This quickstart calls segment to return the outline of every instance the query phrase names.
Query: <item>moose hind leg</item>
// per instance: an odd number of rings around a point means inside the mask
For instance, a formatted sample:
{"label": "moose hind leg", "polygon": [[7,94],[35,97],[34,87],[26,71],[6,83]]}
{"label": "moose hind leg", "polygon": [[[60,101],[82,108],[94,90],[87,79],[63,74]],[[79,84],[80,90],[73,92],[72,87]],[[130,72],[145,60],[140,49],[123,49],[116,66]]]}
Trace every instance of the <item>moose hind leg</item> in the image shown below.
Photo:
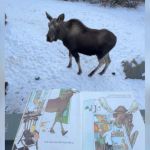
{"label": "moose hind leg", "polygon": [[67,68],[71,68],[72,66],[72,55],[70,51],[69,52],[69,63],[67,67]]}
{"label": "moose hind leg", "polygon": [[92,77],[97,70],[104,64],[104,59],[103,58],[101,59],[98,58],[98,62],[99,62],[98,66],[92,71],[87,75],[90,77]]}
{"label": "moose hind leg", "polygon": [[109,54],[105,55],[103,59],[104,59],[105,63],[105,67],[104,68],[99,74],[102,75],[105,73],[108,67],[111,62],[111,60]]}
{"label": "moose hind leg", "polygon": [[62,136],[66,135],[68,132],[67,130],[66,132],[63,126],[63,122],[62,124],[63,120],[63,114],[59,114],[61,115],[60,121],[61,129]]}

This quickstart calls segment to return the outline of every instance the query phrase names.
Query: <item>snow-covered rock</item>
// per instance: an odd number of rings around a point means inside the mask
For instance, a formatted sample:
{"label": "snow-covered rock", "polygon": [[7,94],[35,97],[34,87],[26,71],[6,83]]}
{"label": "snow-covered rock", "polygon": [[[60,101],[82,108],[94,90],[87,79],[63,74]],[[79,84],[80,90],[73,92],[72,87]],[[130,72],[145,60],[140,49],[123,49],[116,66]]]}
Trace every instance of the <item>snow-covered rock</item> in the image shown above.
{"label": "snow-covered rock", "polygon": [[127,78],[134,79],[140,79],[145,80],[145,61],[141,61],[139,62],[135,59],[133,59],[133,60],[129,62],[130,61],[122,61],[123,70],[125,74],[126,77],[124,78],[129,79]]}

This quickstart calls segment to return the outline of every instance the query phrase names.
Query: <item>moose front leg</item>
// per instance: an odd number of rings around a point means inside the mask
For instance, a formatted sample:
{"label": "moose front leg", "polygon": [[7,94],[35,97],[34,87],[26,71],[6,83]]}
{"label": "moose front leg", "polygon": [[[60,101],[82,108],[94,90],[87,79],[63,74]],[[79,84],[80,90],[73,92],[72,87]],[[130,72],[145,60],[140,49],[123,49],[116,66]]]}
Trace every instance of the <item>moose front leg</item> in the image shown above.
{"label": "moose front leg", "polygon": [[79,75],[83,72],[82,71],[80,63],[80,58],[78,53],[76,52],[72,53],[72,54],[76,61],[78,66],[78,70],[77,74]]}
{"label": "moose front leg", "polygon": [[72,55],[70,51],[69,52],[69,63],[67,67],[67,68],[71,68],[72,66]]}
{"label": "moose front leg", "polygon": [[60,115],[60,119],[61,131],[63,137],[65,135],[69,132],[67,130],[66,132],[63,126],[63,112],[61,112]]}
{"label": "moose front leg", "polygon": [[55,133],[54,128],[54,127],[56,123],[56,118],[50,130],[50,133]]}

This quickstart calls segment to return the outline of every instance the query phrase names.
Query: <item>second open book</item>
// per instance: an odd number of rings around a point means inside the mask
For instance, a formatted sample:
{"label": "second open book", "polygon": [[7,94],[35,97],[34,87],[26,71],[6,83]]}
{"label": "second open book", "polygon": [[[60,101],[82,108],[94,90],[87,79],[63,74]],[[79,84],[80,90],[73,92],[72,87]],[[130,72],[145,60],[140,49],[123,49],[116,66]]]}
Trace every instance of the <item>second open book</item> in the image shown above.
{"label": "second open book", "polygon": [[26,106],[13,146],[13,150],[57,150],[138,150],[145,149],[145,131],[144,122],[140,113],[140,104],[138,104],[131,94],[127,93],[96,92],[84,91],[78,91],[74,89],[53,89],[51,90],[35,91],[31,94]]}

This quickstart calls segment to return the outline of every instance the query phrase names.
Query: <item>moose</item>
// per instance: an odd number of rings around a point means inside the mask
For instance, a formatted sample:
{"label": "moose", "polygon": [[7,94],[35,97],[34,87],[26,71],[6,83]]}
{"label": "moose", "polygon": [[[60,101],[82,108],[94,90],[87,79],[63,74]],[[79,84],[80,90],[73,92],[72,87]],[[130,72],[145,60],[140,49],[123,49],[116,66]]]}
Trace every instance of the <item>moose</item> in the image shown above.
{"label": "moose", "polygon": [[137,139],[139,132],[137,130],[133,132],[134,125],[133,122],[133,113],[134,113],[139,110],[139,104],[135,101],[133,101],[129,109],[128,109],[124,106],[119,106],[114,110],[110,107],[105,99],[100,99],[100,103],[103,108],[108,112],[112,114],[114,119],[114,123],[115,123],[117,127],[121,127],[124,126],[125,130],[126,130],[129,141],[133,149],[133,147]]}
{"label": "moose", "polygon": [[66,92],[60,97],[53,99],[49,99],[46,105],[45,112],[55,113],[53,112],[57,113],[56,114],[54,122],[50,130],[51,133],[55,133],[54,128],[55,125],[58,120],[59,120],[61,127],[61,132],[63,136],[69,131],[65,131],[63,127],[62,122],[63,114],[67,107],[70,101],[72,96],[74,96],[72,95],[78,91],[74,90],[69,90]]}
{"label": "moose", "polygon": [[76,62],[78,66],[78,70],[77,74],[79,75],[83,72],[82,71],[80,63],[80,58],[79,53],[90,56],[95,55],[96,55],[99,63],[97,67],[88,74],[89,77],[93,76],[94,73],[104,64],[105,64],[105,66],[101,72],[99,73],[100,75],[104,74],[110,63],[111,62],[109,54],[110,50],[115,46],[117,41],[117,37],[110,31],[106,29],[100,29],[102,30],[88,28],[87,26],[83,24],[80,20],[76,19],[71,19],[67,21],[64,21],[65,15],[61,14],[56,18],[51,17],[46,11],[46,15],[49,21],[48,26],[49,30],[46,36],[47,38],[47,42],[51,42],[55,41],[60,40],[62,41],[64,45],[69,51],[69,63],[67,67],[70,68],[72,67],[72,57],[74,57]]}

